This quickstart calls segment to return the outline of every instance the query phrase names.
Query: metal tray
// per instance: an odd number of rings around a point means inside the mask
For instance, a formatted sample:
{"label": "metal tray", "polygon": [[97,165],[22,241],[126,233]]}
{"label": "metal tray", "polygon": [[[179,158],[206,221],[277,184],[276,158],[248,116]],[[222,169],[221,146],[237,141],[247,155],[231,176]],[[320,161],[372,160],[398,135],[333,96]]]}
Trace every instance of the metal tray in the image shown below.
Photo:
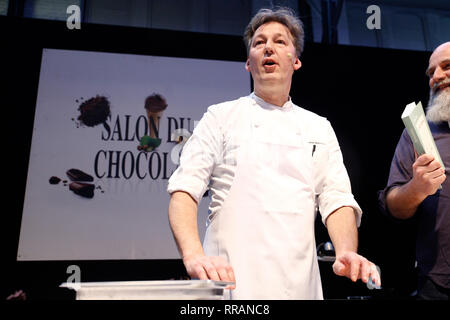
{"label": "metal tray", "polygon": [[227,282],[208,280],[166,280],[164,281],[130,281],[108,282],[84,282],[62,283],[59,287],[76,290],[76,300],[220,300],[227,299],[229,290],[224,288],[232,283]]}

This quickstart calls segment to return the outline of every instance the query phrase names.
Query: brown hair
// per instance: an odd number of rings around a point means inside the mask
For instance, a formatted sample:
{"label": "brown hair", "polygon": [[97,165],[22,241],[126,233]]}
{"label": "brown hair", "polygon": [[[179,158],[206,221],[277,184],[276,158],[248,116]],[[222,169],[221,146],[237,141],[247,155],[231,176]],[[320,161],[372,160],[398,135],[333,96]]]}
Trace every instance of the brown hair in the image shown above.
{"label": "brown hair", "polygon": [[281,7],[274,10],[270,9],[260,9],[247,26],[244,33],[244,40],[246,47],[248,56],[251,45],[251,42],[255,32],[260,26],[269,22],[278,22],[286,26],[290,32],[296,52],[297,57],[302,53],[304,45],[304,34],[303,25],[301,21],[295,14],[293,10],[289,8],[285,8]]}

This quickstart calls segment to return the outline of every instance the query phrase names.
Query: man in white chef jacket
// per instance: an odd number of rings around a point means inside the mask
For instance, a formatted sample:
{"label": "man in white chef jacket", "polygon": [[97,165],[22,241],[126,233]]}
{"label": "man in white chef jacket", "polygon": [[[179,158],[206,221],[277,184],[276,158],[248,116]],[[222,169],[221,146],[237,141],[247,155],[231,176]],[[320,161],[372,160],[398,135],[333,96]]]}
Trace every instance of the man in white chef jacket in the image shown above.
{"label": "man in white chef jacket", "polygon": [[[253,17],[244,34],[248,55],[245,68],[252,74],[255,91],[248,96],[210,106],[184,147],[180,160],[180,165],[170,178],[168,191],[171,195],[168,220],[188,274],[193,278],[235,282],[232,292],[232,299],[323,299],[314,235],[314,220],[318,209],[335,248],[336,258],[333,268],[335,274],[366,282],[371,278],[380,286],[380,278],[375,265],[357,253],[357,231],[362,213],[351,192],[351,187],[338,142],[330,124],[326,119],[295,105],[289,95],[293,73],[301,67],[300,55],[303,48],[303,31],[301,21],[288,9],[262,9]],[[208,186],[211,193],[210,212],[203,247],[200,241],[197,226],[197,206]]]}

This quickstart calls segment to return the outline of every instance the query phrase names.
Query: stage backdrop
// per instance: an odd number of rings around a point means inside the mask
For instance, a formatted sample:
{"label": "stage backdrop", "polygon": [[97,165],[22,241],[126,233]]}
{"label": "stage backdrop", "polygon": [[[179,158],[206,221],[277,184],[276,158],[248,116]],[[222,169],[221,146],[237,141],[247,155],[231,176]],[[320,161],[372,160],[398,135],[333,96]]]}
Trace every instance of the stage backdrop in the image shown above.
{"label": "stage backdrop", "polygon": [[[242,62],[192,59],[95,52],[43,49],[32,142],[17,260],[175,259],[179,257],[169,226],[167,216],[169,196],[166,190],[168,179],[177,166],[179,144],[170,137],[176,129],[184,128],[191,132],[210,104],[234,99],[250,93],[250,78]],[[199,205],[199,230],[203,238],[209,200],[207,193]],[[160,145],[153,149],[141,150],[140,139],[152,133],[161,139]]]}

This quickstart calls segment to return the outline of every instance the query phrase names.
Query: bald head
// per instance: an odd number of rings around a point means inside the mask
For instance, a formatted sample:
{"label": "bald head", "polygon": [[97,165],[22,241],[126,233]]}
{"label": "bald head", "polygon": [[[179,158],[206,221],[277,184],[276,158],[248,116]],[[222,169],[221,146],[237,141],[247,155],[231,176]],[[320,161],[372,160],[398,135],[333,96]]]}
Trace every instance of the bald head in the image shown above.
{"label": "bald head", "polygon": [[437,47],[433,52],[429,60],[429,65],[426,73],[430,79],[429,83],[430,89],[434,90],[438,90],[442,89],[439,84],[441,82],[446,79],[450,78],[450,42],[445,42]]}
{"label": "bald head", "polygon": [[442,44],[435,48],[435,51],[434,49],[433,53],[444,49],[450,47],[450,41],[448,42],[446,42]]}

